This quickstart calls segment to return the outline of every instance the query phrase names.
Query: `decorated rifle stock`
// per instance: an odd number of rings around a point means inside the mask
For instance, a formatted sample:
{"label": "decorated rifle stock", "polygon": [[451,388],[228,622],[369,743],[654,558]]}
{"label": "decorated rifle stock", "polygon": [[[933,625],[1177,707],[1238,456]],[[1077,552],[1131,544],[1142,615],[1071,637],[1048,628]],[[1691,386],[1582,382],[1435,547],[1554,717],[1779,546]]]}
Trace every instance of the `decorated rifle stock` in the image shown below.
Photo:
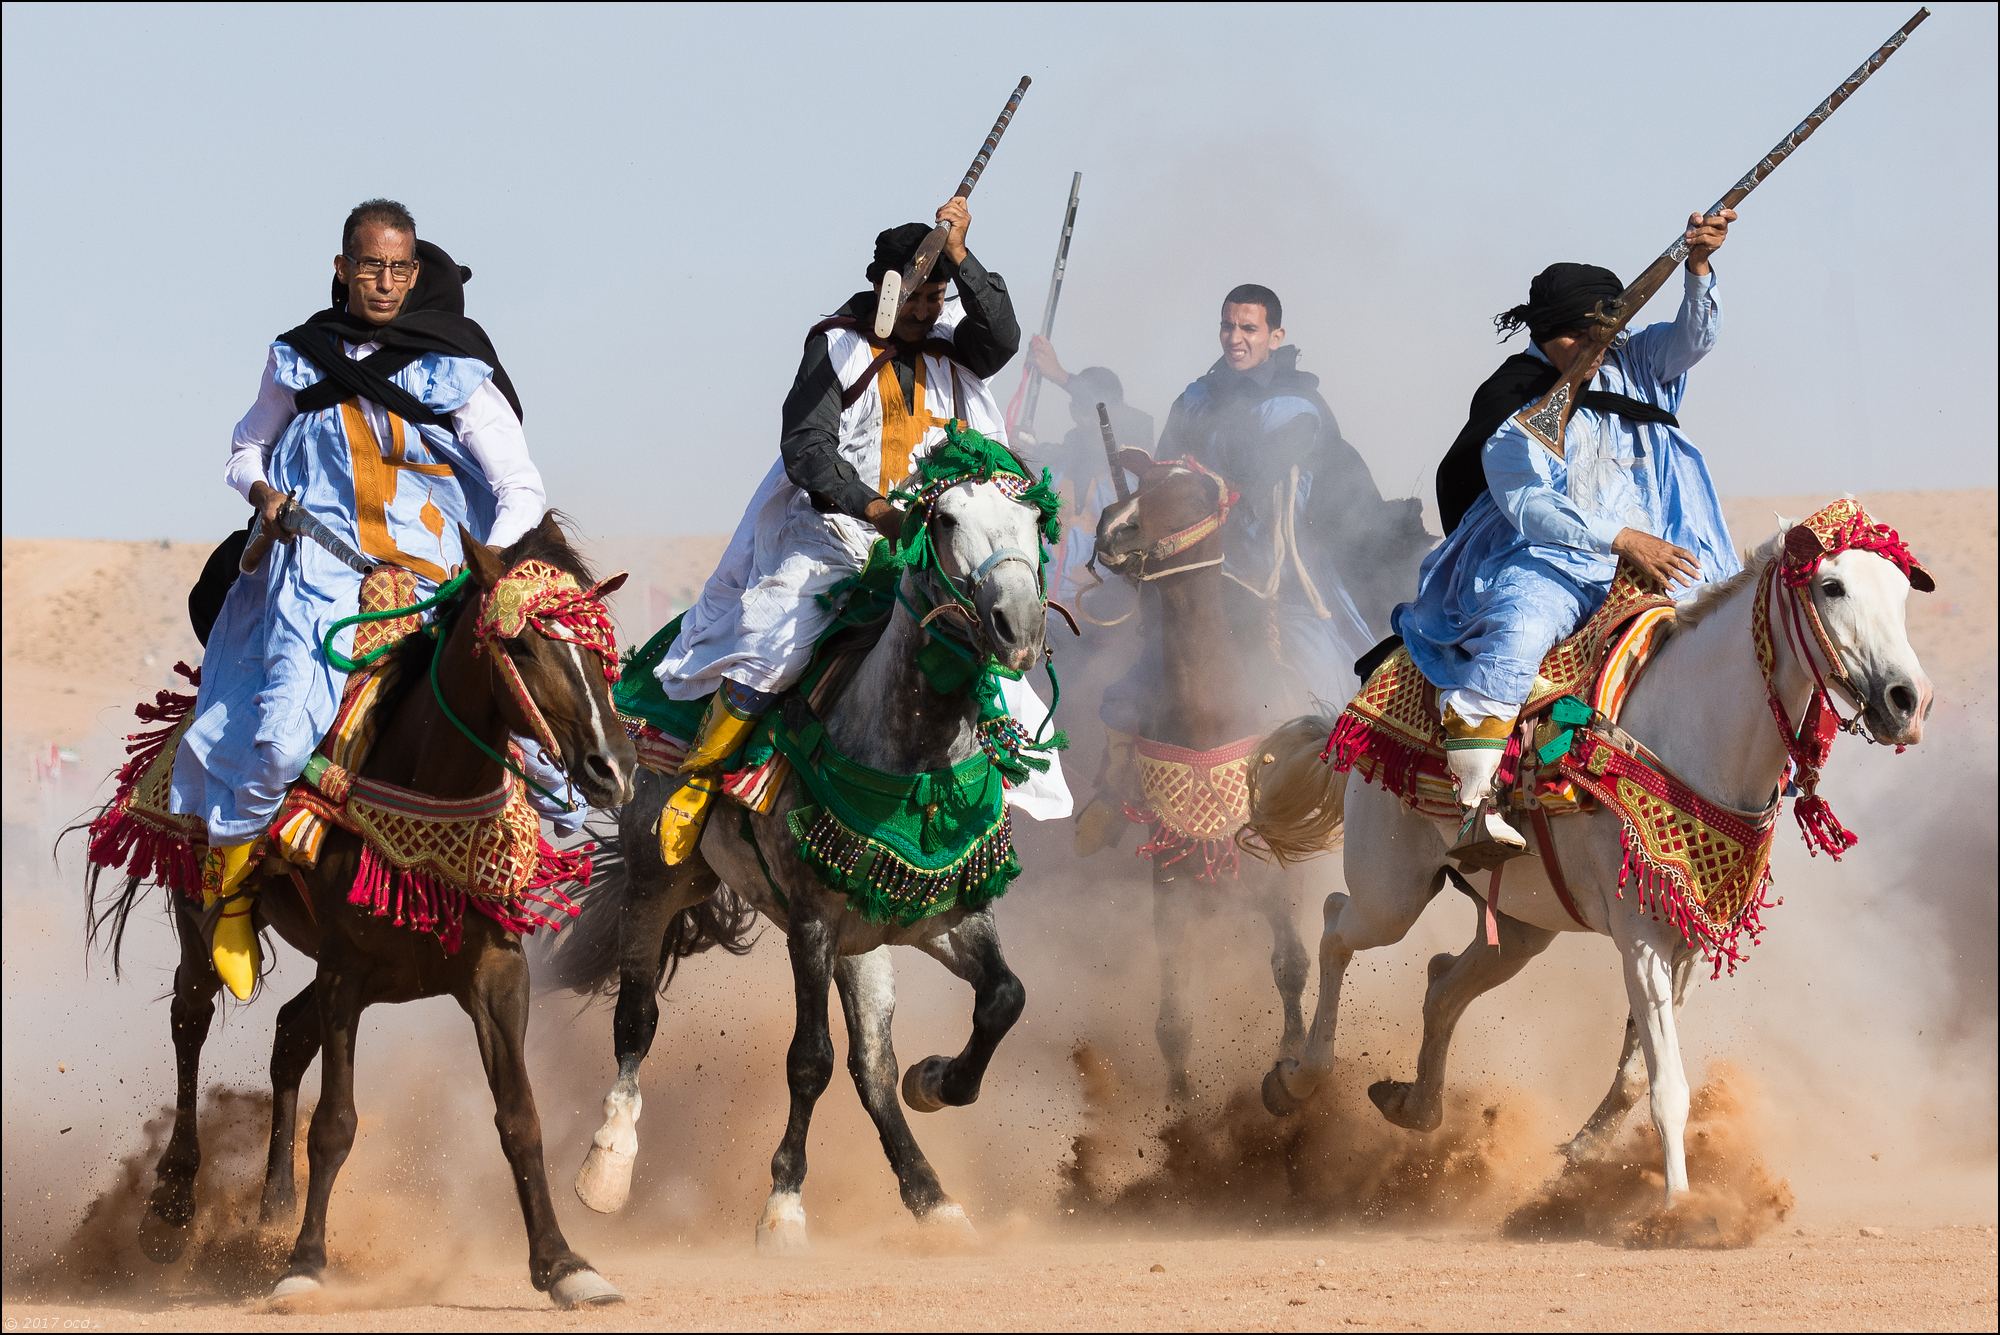
{"label": "decorated rifle stock", "polygon": [[[1614,302],[1602,304],[1569,371],[1537,402],[1513,419],[1560,457],[1563,453],[1564,432],[1576,392],[1587,370],[1690,253],[1684,232],[1643,271]],[[1928,8],[1920,8],[1911,18],[1706,211],[1706,217],[1736,207],[1831,116],[1901,46],[1913,30],[1930,15]]]}
{"label": "decorated rifle stock", "polygon": [[[874,332],[878,338],[887,338],[903,305],[928,276],[944,246],[948,235],[948,226],[940,222],[923,240],[909,265],[894,282],[885,274],[874,323]],[[954,193],[954,198],[969,198],[1031,82],[1030,76],[1023,75]]]}

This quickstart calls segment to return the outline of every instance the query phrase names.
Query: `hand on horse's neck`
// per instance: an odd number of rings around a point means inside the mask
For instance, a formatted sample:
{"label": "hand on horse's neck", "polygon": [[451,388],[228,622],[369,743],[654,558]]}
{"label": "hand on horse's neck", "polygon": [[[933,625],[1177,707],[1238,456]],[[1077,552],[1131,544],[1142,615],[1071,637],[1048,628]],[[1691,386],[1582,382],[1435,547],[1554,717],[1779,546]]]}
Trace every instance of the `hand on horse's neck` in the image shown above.
{"label": "hand on horse's neck", "polygon": [[[409,685],[395,714],[384,722],[361,773],[436,798],[450,800],[482,796],[498,788],[506,771],[484,754],[444,715],[428,680]],[[455,618],[437,668],[439,686],[459,719],[497,752],[504,753],[511,733],[497,705],[493,666],[475,653],[470,611]],[[505,652],[496,644],[487,652]],[[427,663],[411,671],[429,671]]]}
{"label": "hand on horse's neck", "polygon": [[918,667],[915,656],[925,637],[906,607],[897,606],[890,623],[824,717],[829,737],[838,749],[856,761],[890,773],[909,774],[961,762],[977,751],[977,700],[971,691],[946,695],[934,689]]}
{"label": "hand on horse's neck", "polygon": [[[1237,680],[1244,656],[1236,653],[1224,600],[1224,579],[1220,565],[1163,578],[1155,583],[1160,605],[1155,632],[1163,638],[1162,659],[1163,691],[1154,726],[1155,740],[1196,749],[1212,748],[1238,739],[1254,729],[1254,721],[1243,712],[1254,695],[1253,684]],[[1210,545],[1219,548],[1220,538],[1211,538],[1181,556],[1189,563],[1211,559]]]}
{"label": "hand on horse's neck", "polygon": [[[1746,580],[1696,626],[1677,631],[1635,684],[1619,723],[1653,751],[1676,773],[1709,799],[1747,812],[1768,806],[1787,759],[1752,643],[1751,622],[1761,583],[1755,576]],[[1776,650],[1779,697],[1796,725],[1812,684],[1780,641]]]}

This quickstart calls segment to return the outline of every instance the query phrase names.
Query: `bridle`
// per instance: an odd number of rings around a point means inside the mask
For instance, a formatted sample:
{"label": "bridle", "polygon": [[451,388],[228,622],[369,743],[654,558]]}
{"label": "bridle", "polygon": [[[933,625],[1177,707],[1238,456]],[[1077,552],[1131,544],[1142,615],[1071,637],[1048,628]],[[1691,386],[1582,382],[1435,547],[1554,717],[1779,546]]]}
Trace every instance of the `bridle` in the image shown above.
{"label": "bridle", "polygon": [[1015,562],[1027,565],[1035,576],[1039,605],[1046,611],[1054,608],[1076,632],[1076,623],[1068,611],[1049,598],[1044,562],[1038,556],[1013,546],[998,547],[988,555],[960,582],[943,566],[933,526],[937,519],[935,500],[951,487],[965,481],[985,481],[993,484],[1010,500],[1021,504],[1021,496],[1033,485],[1027,479],[1003,472],[987,478],[959,478],[941,482],[912,495],[913,509],[920,511],[925,538],[919,572],[935,579],[949,597],[918,614],[919,629],[936,634],[932,627],[941,618],[954,613],[964,618],[971,630],[975,649],[982,657],[994,657],[994,647],[978,614],[974,596],[1002,565]]}
{"label": "bridle", "polygon": [[1223,564],[1223,556],[1154,569],[1151,563],[1168,560],[1189,550],[1221,530],[1239,496],[1222,477],[1190,458],[1160,461],[1161,468],[1179,468],[1195,473],[1208,480],[1214,488],[1215,509],[1193,523],[1155,541],[1138,554],[1136,566],[1125,572],[1142,584]]}
{"label": "bridle", "polygon": [[[1816,789],[1836,735],[1842,731],[1875,743],[1863,720],[1867,702],[1827,629],[1811,590],[1823,560],[1849,550],[1870,550],[1898,567],[1914,587],[1927,592],[1935,583],[1893,528],[1875,523],[1857,503],[1847,499],[1824,508],[1787,532],[1782,551],[1763,571],[1752,617],[1753,643],[1767,698],[1800,793],[1793,809],[1811,852],[1826,851],[1836,859],[1859,840],[1840,823]],[[1779,694],[1772,622],[1774,606],[1784,643],[1813,676],[1813,688],[1796,727]],[[1842,719],[1832,697],[1836,690],[1857,710],[1853,716]]]}

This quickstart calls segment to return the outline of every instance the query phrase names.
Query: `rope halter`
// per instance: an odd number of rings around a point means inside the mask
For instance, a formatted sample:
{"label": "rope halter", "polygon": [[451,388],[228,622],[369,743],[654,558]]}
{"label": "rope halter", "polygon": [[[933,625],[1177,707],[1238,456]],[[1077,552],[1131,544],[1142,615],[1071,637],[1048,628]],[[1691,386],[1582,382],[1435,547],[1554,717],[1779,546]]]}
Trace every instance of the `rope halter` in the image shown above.
{"label": "rope halter", "polygon": [[[1753,642],[1771,708],[1800,793],[1793,809],[1810,851],[1824,850],[1836,859],[1859,840],[1836,819],[1816,788],[1836,734],[1842,731],[1868,737],[1860,717],[1867,704],[1824,624],[1811,591],[1813,580],[1824,560],[1850,550],[1870,551],[1895,564],[1915,590],[1933,592],[1936,582],[1893,528],[1874,522],[1858,502],[1848,497],[1824,507],[1787,531],[1781,554],[1765,568],[1753,617]],[[1798,724],[1794,725],[1778,694],[1771,610],[1776,605],[1787,645],[1812,674],[1814,686]],[[1841,719],[1828,687],[1838,688],[1858,708],[1854,718]]]}
{"label": "rope halter", "polygon": [[536,739],[559,766],[565,757],[543,714],[528,691],[517,665],[499,641],[517,639],[531,629],[547,640],[564,642],[598,655],[606,684],[616,684],[620,675],[615,630],[603,597],[621,586],[627,577],[622,571],[584,590],[573,576],[546,561],[531,558],[512,567],[482,596],[475,623],[475,655],[490,645],[504,680]]}
{"label": "rope halter", "polygon": [[1221,530],[1240,497],[1224,478],[1190,457],[1156,461],[1152,469],[1163,471],[1177,469],[1190,472],[1208,480],[1214,490],[1214,510],[1190,525],[1158,539],[1139,553],[1136,565],[1129,573],[1140,582],[1150,582],[1175,575],[1222,564],[1222,558],[1159,569],[1151,568],[1154,562],[1167,560],[1192,548]]}

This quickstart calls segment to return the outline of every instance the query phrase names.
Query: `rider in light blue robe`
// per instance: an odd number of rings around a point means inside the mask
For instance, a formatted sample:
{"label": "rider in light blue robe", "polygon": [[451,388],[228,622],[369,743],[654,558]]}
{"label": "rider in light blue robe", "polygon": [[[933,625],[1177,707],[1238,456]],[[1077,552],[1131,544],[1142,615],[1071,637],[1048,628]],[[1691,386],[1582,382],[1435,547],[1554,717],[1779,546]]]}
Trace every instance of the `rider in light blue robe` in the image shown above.
{"label": "rider in light blue robe", "polygon": [[[1417,598],[1396,608],[1392,621],[1420,670],[1466,716],[1511,717],[1525,700],[1543,656],[1600,606],[1616,571],[1613,542],[1626,527],[1654,535],[1694,554],[1704,581],[1724,577],[1741,568],[1704,457],[1681,428],[1578,407],[1570,417],[1560,458],[1509,417],[1486,444],[1483,459],[1488,488],[1449,537],[1422,563]],[[1714,345],[1722,319],[1713,276],[1687,276],[1684,299],[1675,320],[1645,328],[1611,351],[1591,385],[1677,412],[1685,393],[1688,372]]]}
{"label": "rider in light blue robe", "polygon": [[[1467,816],[1456,853],[1491,843],[1518,852],[1525,842],[1489,803],[1506,741],[1544,656],[1603,603],[1621,557],[1671,587],[1723,578],[1741,569],[1704,458],[1672,416],[1682,403],[1690,370],[1716,344],[1721,315],[1709,256],[1723,243],[1733,211],[1688,220],[1684,292],[1676,318],[1614,341],[1585,389],[1626,403],[1580,401],[1568,420],[1560,456],[1516,423],[1510,410],[1480,453],[1486,486],[1420,568],[1417,598],[1396,607],[1391,619],[1413,662],[1437,689],[1449,760]],[[1532,372],[1536,361],[1550,365],[1540,383],[1553,385],[1557,366],[1582,353],[1581,335],[1602,297],[1616,298],[1621,286],[1609,270],[1559,264],[1537,278],[1528,302],[1495,321],[1504,330],[1528,325],[1534,343],[1517,362]],[[1505,366],[1480,394],[1507,376]]]}
{"label": "rider in light blue robe", "polygon": [[[173,775],[172,809],[202,817],[214,843],[231,843],[260,835],[332,721],[347,677],[322,656],[321,642],[332,622],[356,612],[362,576],[311,540],[273,543],[259,568],[235,581],[207,643],[194,723],[182,740]],[[428,596],[450,568],[461,563],[460,524],[482,539],[492,531],[496,500],[481,468],[446,428],[391,418],[375,405],[352,401],[292,417],[265,461],[265,477],[362,554],[417,570],[421,595]],[[457,412],[492,375],[492,368],[475,359],[426,353],[390,378],[441,416]],[[311,362],[283,343],[274,344],[266,374],[276,386],[295,393],[323,378]],[[375,439],[350,440],[349,424],[363,414]],[[351,647],[352,629],[335,638],[343,653]]]}

